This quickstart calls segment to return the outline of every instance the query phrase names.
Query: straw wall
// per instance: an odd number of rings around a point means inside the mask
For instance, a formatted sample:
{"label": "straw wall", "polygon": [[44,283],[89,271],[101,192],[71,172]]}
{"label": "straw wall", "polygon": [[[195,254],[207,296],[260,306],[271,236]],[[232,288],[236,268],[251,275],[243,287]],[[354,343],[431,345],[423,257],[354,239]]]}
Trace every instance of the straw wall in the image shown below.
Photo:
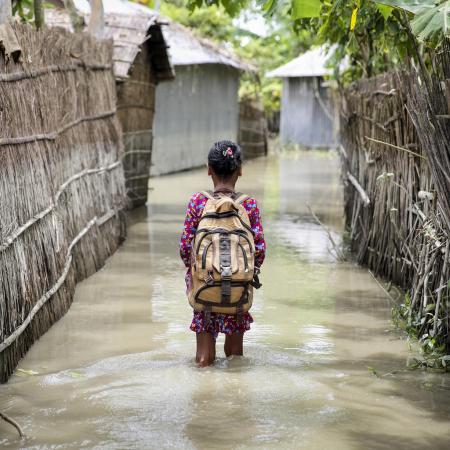
{"label": "straw wall", "polygon": [[350,242],[359,262],[366,265],[376,273],[396,283],[408,292],[401,314],[407,328],[414,331],[432,349],[440,346],[446,352],[450,352],[449,329],[449,288],[450,182],[450,126],[449,115],[450,95],[449,74],[443,70],[445,66],[442,60],[433,76],[428,73],[392,73],[354,84],[344,94],[341,152],[346,186],[346,217],[350,232]]}
{"label": "straw wall", "polygon": [[256,157],[266,155],[268,150],[267,135],[267,123],[263,107],[259,108],[250,101],[242,100],[239,105],[239,136],[238,141],[241,148],[246,159],[250,159]]}
{"label": "straw wall", "polygon": [[85,35],[73,35],[60,29],[36,31],[29,26],[14,24],[14,32],[22,50],[21,61],[15,62],[0,55],[0,228],[0,379],[5,382],[21,358],[37,338],[65,313],[71,304],[76,283],[101,268],[106,258],[114,252],[124,235],[122,210],[124,206],[125,190],[122,166],[121,134],[115,112],[115,83],[111,66],[112,49],[110,43],[95,43]]}
{"label": "straw wall", "polygon": [[133,207],[144,205],[147,201],[148,187],[152,155],[153,127],[153,121],[155,106],[155,77],[152,66],[149,45],[144,45],[133,64],[129,78],[122,82],[118,82],[118,116],[122,125],[125,149],[124,166],[128,196]]}

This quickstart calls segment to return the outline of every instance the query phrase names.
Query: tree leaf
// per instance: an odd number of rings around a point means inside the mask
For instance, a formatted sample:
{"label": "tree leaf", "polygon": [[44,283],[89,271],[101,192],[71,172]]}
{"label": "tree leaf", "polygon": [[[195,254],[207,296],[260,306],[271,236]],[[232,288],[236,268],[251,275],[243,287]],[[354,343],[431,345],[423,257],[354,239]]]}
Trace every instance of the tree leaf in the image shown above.
{"label": "tree leaf", "polygon": [[295,20],[303,18],[319,17],[321,8],[321,4],[320,0],[292,0],[292,18]]}
{"label": "tree leaf", "polygon": [[386,21],[391,15],[394,10],[394,8],[393,7],[382,4],[378,4],[376,5],[378,10],[383,16]]}
{"label": "tree leaf", "polygon": [[356,25],[357,21],[358,8],[354,8],[352,12],[350,24],[350,30],[353,31]]}
{"label": "tree leaf", "polygon": [[435,7],[435,0],[375,0],[375,3],[385,5],[396,8],[402,9],[411,13],[415,14],[425,9],[429,9]]}
{"label": "tree leaf", "polygon": [[266,11],[266,13],[271,11],[274,5],[275,1],[276,0],[268,0],[263,4],[262,9],[265,13]]}
{"label": "tree leaf", "polygon": [[448,25],[450,22],[450,1],[446,1],[445,3],[439,5],[434,8],[426,10],[416,15],[416,16],[411,22],[411,28],[413,32],[418,38],[421,41],[431,42],[437,38],[442,34],[448,34]]}

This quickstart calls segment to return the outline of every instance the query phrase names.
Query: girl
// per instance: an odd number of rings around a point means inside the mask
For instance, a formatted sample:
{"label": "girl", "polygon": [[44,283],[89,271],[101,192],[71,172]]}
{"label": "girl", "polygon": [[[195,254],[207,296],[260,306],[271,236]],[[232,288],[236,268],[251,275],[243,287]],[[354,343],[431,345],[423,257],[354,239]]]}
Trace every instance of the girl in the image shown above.
{"label": "girl", "polygon": [[[238,321],[236,316],[216,313],[211,313],[209,320],[205,320],[204,312],[195,312],[190,329],[196,333],[197,341],[196,362],[201,367],[209,366],[214,362],[216,353],[215,346],[217,336],[220,331],[226,335],[224,349],[226,356],[237,355],[243,355],[243,336],[245,331],[249,330],[253,319],[249,312],[245,313],[242,320]],[[208,160],[208,175],[211,176],[214,187],[214,192],[230,196],[235,193],[235,186],[238,179],[242,174],[242,158],[240,148],[233,142],[224,140],[215,143],[209,151]],[[203,209],[208,199],[201,193],[196,193],[191,198],[188,205],[186,217],[180,243],[180,251],[181,257],[188,270],[186,276],[187,291],[190,291],[192,284],[190,267],[192,244]],[[264,260],[266,248],[259,210],[255,199],[248,197],[242,204],[247,212],[254,235],[255,249],[255,267],[259,268]]]}

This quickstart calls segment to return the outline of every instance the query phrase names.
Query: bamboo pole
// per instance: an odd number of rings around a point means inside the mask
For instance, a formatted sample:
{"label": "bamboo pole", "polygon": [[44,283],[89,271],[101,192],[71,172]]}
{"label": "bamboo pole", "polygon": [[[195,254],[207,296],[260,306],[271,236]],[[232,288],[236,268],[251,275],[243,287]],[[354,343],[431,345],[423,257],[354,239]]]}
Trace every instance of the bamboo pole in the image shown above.
{"label": "bamboo pole", "polygon": [[19,434],[20,437],[23,438],[25,436],[19,424],[13,419],[6,414],[1,412],[0,413],[0,418],[11,425],[16,429]]}
{"label": "bamboo pole", "polygon": [[64,0],[64,5],[67,10],[68,10],[72,25],[73,28],[75,32],[79,32],[83,31],[84,21],[83,17],[79,14],[73,0]]}
{"label": "bamboo pole", "polygon": [[36,28],[40,29],[44,26],[45,22],[44,9],[43,10],[42,0],[34,0],[34,6],[35,24]]}
{"label": "bamboo pole", "polygon": [[355,188],[358,192],[363,202],[366,206],[370,204],[370,198],[357,180],[350,172],[347,172],[347,177],[350,182]]}
{"label": "bamboo pole", "polygon": [[91,9],[91,13],[87,29],[87,32],[98,39],[102,39],[104,36],[104,26],[105,26],[103,0],[90,0]]}
{"label": "bamboo pole", "polygon": [[12,15],[12,7],[11,0],[1,0],[0,3],[0,25],[4,23],[6,23],[11,19]]}

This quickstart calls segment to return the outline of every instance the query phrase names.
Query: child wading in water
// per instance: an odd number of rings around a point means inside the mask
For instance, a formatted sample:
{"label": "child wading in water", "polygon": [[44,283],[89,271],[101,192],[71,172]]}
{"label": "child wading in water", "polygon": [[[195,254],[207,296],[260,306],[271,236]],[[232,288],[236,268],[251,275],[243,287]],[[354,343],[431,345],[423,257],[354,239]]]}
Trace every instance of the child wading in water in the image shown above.
{"label": "child wading in water", "polygon": [[186,276],[187,291],[190,302],[194,309],[194,314],[190,329],[196,333],[197,341],[196,363],[202,367],[213,364],[216,352],[215,343],[219,332],[226,334],[224,349],[226,356],[243,355],[243,336],[254,320],[248,311],[251,305],[254,287],[260,287],[257,275],[264,260],[266,248],[259,210],[255,199],[236,192],[235,187],[237,180],[242,174],[242,160],[240,148],[231,141],[219,141],[211,147],[208,157],[208,174],[212,179],[215,190],[195,193],[190,199],[180,243],[181,258],[188,269]]}

